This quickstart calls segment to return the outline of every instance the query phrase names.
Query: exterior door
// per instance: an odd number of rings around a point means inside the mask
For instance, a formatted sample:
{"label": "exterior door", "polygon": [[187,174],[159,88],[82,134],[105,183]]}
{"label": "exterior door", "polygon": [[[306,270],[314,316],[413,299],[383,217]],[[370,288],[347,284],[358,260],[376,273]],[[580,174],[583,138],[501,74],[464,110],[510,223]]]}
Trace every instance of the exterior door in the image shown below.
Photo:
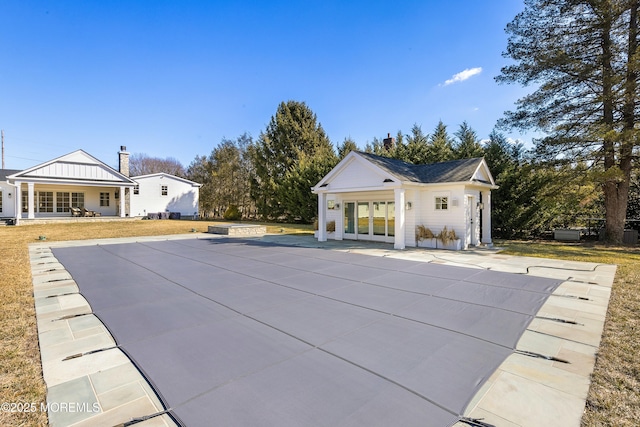
{"label": "exterior door", "polygon": [[343,234],[344,238],[351,239],[356,239],[357,237],[355,225],[355,202],[347,202],[343,204],[344,208],[344,227]]}
{"label": "exterior door", "polygon": [[357,229],[358,239],[368,239],[370,235],[371,222],[370,215],[370,202],[357,202],[357,222],[358,226]]}
{"label": "exterior door", "polygon": [[392,201],[356,201],[352,202],[344,202],[344,225],[343,236],[346,239],[363,240],[370,240],[390,242],[394,242],[395,228],[395,203]]}
{"label": "exterior door", "polygon": [[473,196],[467,196],[466,219],[465,242],[465,249],[471,245],[476,244],[473,237],[475,233],[475,223],[474,225],[475,217],[475,205]]}

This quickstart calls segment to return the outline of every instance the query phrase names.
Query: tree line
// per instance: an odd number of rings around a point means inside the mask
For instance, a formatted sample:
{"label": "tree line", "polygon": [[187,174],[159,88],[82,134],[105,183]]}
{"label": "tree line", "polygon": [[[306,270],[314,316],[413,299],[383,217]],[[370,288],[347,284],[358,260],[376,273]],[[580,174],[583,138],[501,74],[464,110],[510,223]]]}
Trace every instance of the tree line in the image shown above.
{"label": "tree line", "polygon": [[[350,138],[346,138],[334,147],[312,110],[304,102],[288,101],[280,104],[265,129],[256,140],[246,132],[234,139],[223,139],[208,155],[197,156],[180,176],[203,184],[200,193],[200,208],[202,217],[238,219],[311,222],[317,217],[317,197],[309,190],[352,150],[359,150],[416,164],[432,163],[471,157],[484,157],[499,187],[492,195],[492,221],[495,236],[505,238],[536,236],[551,228],[586,225],[586,218],[600,218],[604,216],[603,195],[598,180],[601,171],[584,161],[559,164],[550,164],[539,159],[535,147],[528,151],[521,142],[511,140],[496,129],[482,141],[468,123],[464,121],[452,134],[441,120],[429,134],[418,124],[414,124],[409,133],[396,132],[393,145],[385,145],[383,138],[375,137],[361,148]],[[629,216],[640,219],[640,202],[637,174],[634,174],[633,202],[629,204]],[[132,167],[142,156],[132,156]]]}
{"label": "tree line", "polygon": [[[407,135],[398,130],[394,146],[385,145],[383,139],[375,138],[363,147],[365,151],[414,163],[429,163],[484,155],[500,188],[494,191],[492,217],[496,236],[509,238],[535,235],[555,227],[580,226],[584,218],[605,218],[605,239],[613,244],[622,242],[626,219],[640,219],[640,197],[637,159],[640,154],[640,61],[639,0],[524,0],[524,9],[505,28],[509,40],[503,56],[512,60],[496,78],[497,82],[533,87],[531,93],[518,100],[513,111],[507,111],[498,124],[500,131],[514,129],[543,131],[546,136],[533,141],[533,148],[526,150],[521,143],[512,144],[497,129],[485,141],[479,140],[474,130],[464,121],[451,136],[441,121],[429,135],[416,123]],[[274,220],[311,221],[316,214],[316,201],[309,189],[351,150],[358,149],[357,143],[348,137],[334,148],[315,115],[303,102],[282,102],[266,128],[255,141],[246,133],[234,140],[224,141],[207,157],[199,157],[185,170],[186,176],[204,184],[201,204],[204,214],[222,215],[233,205],[236,215]]]}

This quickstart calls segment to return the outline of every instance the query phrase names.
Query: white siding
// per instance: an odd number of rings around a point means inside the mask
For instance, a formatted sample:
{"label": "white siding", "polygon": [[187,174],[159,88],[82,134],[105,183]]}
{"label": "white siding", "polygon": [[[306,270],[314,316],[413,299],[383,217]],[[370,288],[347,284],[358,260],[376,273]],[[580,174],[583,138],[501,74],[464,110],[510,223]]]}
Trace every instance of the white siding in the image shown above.
{"label": "white siding", "polygon": [[330,190],[348,189],[351,188],[365,188],[369,187],[373,188],[382,186],[383,182],[386,177],[378,173],[375,170],[361,162],[355,160],[346,165],[342,171],[329,182],[329,186]]}
{"label": "white siding", "polygon": [[[423,225],[431,230],[434,234],[438,234],[445,226],[449,229],[454,229],[458,236],[463,239],[466,232],[465,215],[465,191],[462,185],[456,186],[444,186],[433,189],[420,191],[419,205],[416,209],[415,220],[411,231],[414,235],[412,238],[415,246],[415,227],[418,225]],[[447,210],[436,210],[435,199],[438,196],[447,196],[449,201],[449,205]]]}
{"label": "white siding", "polygon": [[[151,213],[168,212],[177,212],[188,217],[198,212],[199,194],[199,188],[187,182],[173,177],[169,175],[155,175],[146,177],[133,177],[132,179],[138,183],[139,187],[139,194],[134,194],[134,189],[130,189],[131,199],[131,216],[145,216]],[[161,193],[162,186],[167,186],[168,193],[165,197]]]}
{"label": "white siding", "polygon": [[[2,212],[0,212],[0,217],[7,218],[11,218],[15,217],[15,187],[5,182],[0,182],[0,196],[2,199]],[[11,198],[9,198],[9,194],[12,194]]]}
{"label": "white siding", "polygon": [[326,209],[326,219],[327,223],[335,220],[336,232],[333,234],[328,234],[326,237],[341,240],[342,238],[342,221],[341,214],[343,209],[343,205],[341,200],[335,195],[330,195],[327,197],[327,201],[332,200],[334,203],[339,205],[339,207],[334,209]]}
{"label": "white siding", "polygon": [[[406,190],[405,195],[405,200],[407,203],[411,203],[411,210],[405,210],[405,246],[410,247],[416,245],[415,236],[415,232],[417,213],[419,211],[418,207],[420,206],[420,192],[415,190]],[[395,210],[398,212],[398,209]]]}

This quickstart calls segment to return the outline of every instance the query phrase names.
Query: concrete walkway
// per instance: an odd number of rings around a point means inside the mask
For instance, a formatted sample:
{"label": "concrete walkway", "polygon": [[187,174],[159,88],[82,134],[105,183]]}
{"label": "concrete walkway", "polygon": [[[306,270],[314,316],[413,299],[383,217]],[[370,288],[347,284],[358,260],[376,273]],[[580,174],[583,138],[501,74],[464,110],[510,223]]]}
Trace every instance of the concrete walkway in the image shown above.
{"label": "concrete walkway", "polygon": [[[571,362],[565,363],[517,354],[511,355],[487,381],[468,407],[465,415],[495,426],[579,426],[603,327],[616,266],[501,255],[497,250],[475,250],[460,252],[420,249],[394,250],[391,245],[348,241],[318,243],[312,236],[266,235],[261,240],[301,246],[436,263],[562,279],[564,281],[547,301],[520,340],[516,349],[555,357]],[[52,254],[50,247],[95,245],[195,238],[220,238],[205,234],[181,235],[31,244],[30,251],[38,327],[44,378],[48,388],[49,421],[54,426],[116,425],[135,419],[150,418],[135,425],[143,427],[176,425],[170,417],[162,414],[163,405],[144,378],[122,351],[117,348],[109,332],[91,312],[91,308],[80,294],[74,281]],[[564,323],[549,319],[561,319],[575,323]],[[455,427],[467,426],[460,422]]]}

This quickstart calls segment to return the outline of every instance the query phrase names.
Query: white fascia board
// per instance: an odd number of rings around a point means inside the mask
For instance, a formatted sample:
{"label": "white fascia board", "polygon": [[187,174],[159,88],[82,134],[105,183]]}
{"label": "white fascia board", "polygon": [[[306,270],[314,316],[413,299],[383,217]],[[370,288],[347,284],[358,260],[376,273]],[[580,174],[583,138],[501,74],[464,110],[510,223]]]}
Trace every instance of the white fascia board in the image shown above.
{"label": "white fascia board", "polygon": [[352,151],[343,159],[326,175],[312,188],[312,192],[321,191],[320,187],[325,184],[338,174],[349,164],[354,161],[358,161],[366,167],[376,173],[380,175],[385,179],[393,179],[393,184],[398,183],[398,178],[368,160],[355,151]]}
{"label": "white fascia board", "polygon": [[[94,163],[86,163],[105,167],[109,171],[124,181],[121,185],[126,186],[133,185],[133,181],[128,177],[122,174],[117,170],[81,149],[79,149],[70,153],[21,171],[15,174],[8,176],[7,179],[14,181],[18,180],[23,182],[27,182],[31,181],[36,182],[46,178],[39,178],[28,175],[32,172],[58,162],[64,162],[78,154],[85,156]],[[59,180],[54,180],[54,183],[58,183],[67,181],[63,178]],[[71,161],[71,163],[79,163],[76,161]],[[74,183],[74,180],[67,180]]]}
{"label": "white fascia board", "polygon": [[399,185],[395,186],[389,186],[367,187],[361,187],[345,188],[337,189],[333,190],[329,188],[317,189],[312,189],[313,194],[327,193],[336,194],[341,193],[364,192],[384,191],[402,187]]}
{"label": "white fascia board", "polygon": [[162,172],[158,173],[136,176],[130,178],[134,181],[137,181],[141,179],[157,177],[158,176],[163,176],[174,180],[183,182],[191,185],[195,187],[202,187],[203,184],[197,183],[193,181],[167,173]]}
{"label": "white fascia board", "polygon": [[485,171],[487,176],[489,177],[491,184],[491,185],[496,186],[495,181],[484,158],[483,157],[481,161],[474,172],[473,176],[475,176],[481,168]]}
{"label": "white fascia board", "polygon": [[12,181],[15,182],[27,183],[32,182],[36,184],[57,185],[68,185],[83,186],[106,187],[134,187],[136,184],[132,181],[128,182],[114,181],[106,181],[84,180],[62,179],[35,178],[33,177],[18,177]]}
{"label": "white fascia board", "polygon": [[500,186],[485,183],[469,181],[462,181],[460,182],[455,182],[433,183],[426,183],[406,182],[402,182],[403,186],[408,187],[440,187],[455,186],[476,187],[490,189],[496,189]]}

